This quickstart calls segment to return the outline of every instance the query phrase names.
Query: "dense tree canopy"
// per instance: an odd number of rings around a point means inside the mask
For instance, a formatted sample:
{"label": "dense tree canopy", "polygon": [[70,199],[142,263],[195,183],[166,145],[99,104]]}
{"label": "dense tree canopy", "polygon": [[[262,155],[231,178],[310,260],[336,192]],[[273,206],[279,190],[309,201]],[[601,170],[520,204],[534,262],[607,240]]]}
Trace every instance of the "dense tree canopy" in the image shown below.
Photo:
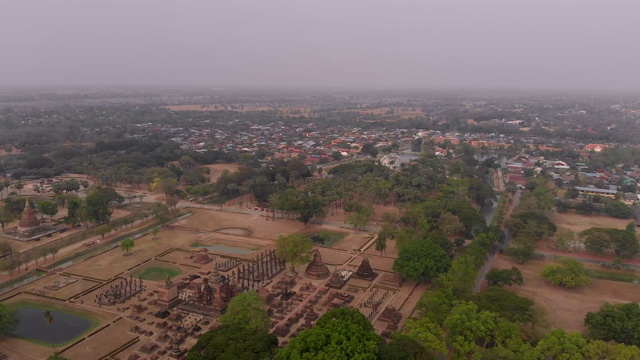
{"label": "dense tree canopy", "polygon": [[610,228],[591,228],[581,232],[579,235],[583,239],[586,249],[591,252],[597,254],[602,254],[611,249],[618,256],[625,258],[630,258],[640,253],[640,245],[635,233],[635,229],[633,231]]}
{"label": "dense tree canopy", "polygon": [[320,318],[314,327],[303,331],[295,338],[291,340],[287,346],[276,354],[275,360],[294,359],[314,359],[325,360],[354,359],[358,360],[377,359],[377,357],[382,340],[380,336],[376,334],[369,320],[356,309],[340,308],[327,313]]}
{"label": "dense tree canopy", "polygon": [[444,250],[429,239],[418,239],[410,242],[405,246],[400,249],[398,257],[394,262],[393,269],[406,279],[417,281],[426,281],[431,279],[439,274],[447,271],[451,265],[451,261],[448,254]]}
{"label": "dense tree canopy", "polygon": [[503,269],[493,268],[488,272],[486,277],[487,281],[490,286],[496,286],[500,287],[505,286],[522,285],[524,280],[521,271],[515,266],[510,269]]}
{"label": "dense tree canopy", "polygon": [[270,324],[270,320],[265,309],[266,305],[264,299],[255,291],[249,291],[233,297],[227,307],[226,311],[220,318],[221,325],[237,325],[268,332]]}
{"label": "dense tree canopy", "polygon": [[585,317],[585,324],[588,329],[588,333],[592,338],[602,340],[609,341],[613,340],[619,343],[640,346],[640,305],[636,302],[622,304],[612,304],[606,303],[596,312],[589,312]]}
{"label": "dense tree canopy", "polygon": [[254,359],[258,360],[271,359],[278,345],[278,341],[277,337],[257,328],[246,327],[239,325],[223,325],[218,328],[210,331],[202,335],[194,346],[189,351],[187,355],[188,360],[216,359],[221,360]]}

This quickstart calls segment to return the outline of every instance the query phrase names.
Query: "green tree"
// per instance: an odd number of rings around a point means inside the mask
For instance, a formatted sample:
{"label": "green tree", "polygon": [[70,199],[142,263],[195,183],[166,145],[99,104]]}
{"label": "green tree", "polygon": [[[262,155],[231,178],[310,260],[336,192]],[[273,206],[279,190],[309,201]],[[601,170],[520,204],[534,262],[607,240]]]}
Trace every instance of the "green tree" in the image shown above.
{"label": "green tree", "polygon": [[369,320],[356,309],[346,308],[338,308],[327,313],[320,318],[314,327],[303,331],[296,337],[290,341],[285,348],[278,351],[275,357],[276,360],[291,359],[337,359],[376,360],[382,341],[380,336],[376,334]]}
{"label": "green tree", "polygon": [[522,344],[521,335],[517,325],[509,321],[503,319],[488,311],[479,311],[475,304],[468,302],[456,302],[443,324],[448,335],[446,343],[454,349],[453,359],[466,359],[468,355],[477,352],[480,347],[509,347]]}
{"label": "green tree", "polygon": [[431,355],[429,349],[424,346],[417,340],[413,337],[407,334],[397,332],[393,332],[391,340],[387,345],[382,345],[378,358],[380,360],[431,360],[436,358]]}
{"label": "green tree", "polygon": [[129,251],[133,249],[135,245],[134,240],[131,238],[126,238],[121,241],[120,246],[121,250],[125,252],[125,254],[129,254]]}
{"label": "green tree", "polygon": [[58,212],[58,203],[52,200],[44,200],[37,203],[38,212],[42,214],[48,215],[52,219]]}
{"label": "green tree", "polygon": [[4,258],[9,256],[13,254],[15,252],[14,251],[10,243],[6,240],[2,240],[1,242],[0,240],[0,258]]}
{"label": "green tree", "polygon": [[620,201],[613,201],[605,204],[605,213],[612,217],[620,218],[624,219],[633,217],[633,213],[630,207]]}
{"label": "green tree", "polygon": [[479,310],[483,310],[491,312],[507,320],[518,323],[526,323],[533,320],[534,312],[534,302],[527,298],[521,297],[510,291],[505,290],[501,288],[490,286],[484,291],[478,294],[471,296],[470,300],[476,304]]}
{"label": "green tree", "polygon": [[152,235],[154,240],[156,240],[160,230],[159,226],[154,226],[151,230]]}
{"label": "green tree", "polygon": [[464,225],[458,218],[458,217],[448,212],[444,212],[440,217],[438,221],[438,227],[446,236],[450,237],[454,235],[459,233],[464,230]]}
{"label": "green tree", "polygon": [[362,205],[357,208],[355,212],[349,214],[348,218],[346,222],[354,226],[355,230],[359,230],[365,227],[367,224],[371,215],[373,215],[374,211],[373,206],[369,205]]}
{"label": "green tree", "polygon": [[591,338],[607,341],[611,340],[629,345],[640,346],[640,315],[640,305],[636,302],[612,305],[606,302],[597,312],[589,312],[585,317],[584,323],[588,329],[588,333]]}
{"label": "green tree", "polygon": [[579,333],[566,332],[561,329],[557,329],[550,332],[536,345],[535,350],[538,359],[551,360],[580,360],[584,359],[584,351],[588,341]]}
{"label": "green tree", "polygon": [[409,318],[406,323],[402,334],[409,337],[419,343],[425,350],[423,354],[432,356],[433,358],[437,358],[447,353],[447,346],[445,342],[445,333],[439,324],[426,317],[418,318]]}
{"label": "green tree", "polygon": [[99,226],[94,229],[94,232],[102,237],[103,240],[106,234],[107,235],[112,230],[109,224],[104,224]]}
{"label": "green tree", "polygon": [[0,204],[0,226],[3,232],[5,229],[5,227],[13,221],[13,215],[9,209],[8,208],[6,204]]}
{"label": "green tree", "polygon": [[21,181],[17,181],[14,185],[14,186],[18,191],[19,196],[21,196],[21,189],[25,188],[24,187],[24,183]]}
{"label": "green tree", "polygon": [[67,209],[67,215],[65,218],[65,222],[74,228],[82,222],[82,209],[83,205],[82,200],[76,197],[74,197],[69,199]]}
{"label": "green tree", "polygon": [[371,143],[365,143],[360,151],[361,154],[368,155],[374,158],[376,158],[378,154],[378,149]]}
{"label": "green tree", "polygon": [[587,274],[582,263],[572,258],[564,258],[559,261],[561,264],[554,264],[546,266],[541,272],[541,276],[545,278],[554,285],[560,285],[567,288],[578,286],[591,284],[591,279]]}
{"label": "green tree", "polygon": [[278,340],[276,336],[270,334],[266,331],[234,324],[235,325],[223,325],[202,335],[196,344],[191,348],[187,354],[187,360],[218,359],[223,360],[240,359],[255,360],[269,359],[273,358],[274,353],[278,345]]}
{"label": "green tree", "polygon": [[517,260],[518,264],[523,264],[535,256],[535,240],[531,236],[523,235],[519,235],[512,239],[511,245],[506,249],[506,253],[510,256]]}
{"label": "green tree", "polygon": [[151,214],[157,224],[162,224],[170,220],[171,216],[169,207],[163,203],[159,202],[156,202],[152,205],[151,210]]}
{"label": "green tree", "polygon": [[[45,310],[43,314],[43,315],[48,326],[52,324],[54,320],[53,316],[50,310]],[[53,338],[52,336],[51,343],[53,349],[54,347]]]}
{"label": "green tree", "polygon": [[451,265],[451,261],[447,253],[439,246],[428,239],[423,239],[410,242],[400,249],[398,257],[394,262],[393,269],[402,276],[407,279],[420,282],[430,280],[437,275],[447,271]]}
{"label": "green tree", "polygon": [[387,246],[386,242],[387,238],[386,235],[381,232],[378,235],[375,242],[375,250],[380,252],[380,253],[382,257],[383,252],[386,252],[386,248]]}
{"label": "green tree", "polygon": [[558,250],[565,251],[569,250],[575,239],[575,235],[574,235],[573,231],[567,228],[559,228],[556,234],[556,238],[554,241],[554,248]]}
{"label": "green tree", "polygon": [[49,360],[71,360],[63,356],[58,352],[57,351],[55,352],[46,359]]}
{"label": "green tree", "polygon": [[521,271],[515,266],[510,269],[502,269],[492,268],[488,273],[486,277],[489,286],[496,286],[500,287],[505,286],[522,285],[524,280]]}
{"label": "green tree", "polygon": [[602,254],[609,250],[613,250],[616,255],[623,258],[631,258],[640,253],[640,244],[636,236],[635,232],[631,232],[626,230],[610,228],[594,228],[596,227],[581,231],[580,236],[584,243],[588,251],[598,254]]}
{"label": "green tree", "polygon": [[86,217],[86,220],[93,222],[95,224],[101,224],[109,222],[113,211],[109,206],[109,202],[107,197],[103,196],[103,194],[99,192],[90,192],[85,199],[85,203],[83,209],[84,213],[82,216]]}
{"label": "green tree", "polygon": [[265,332],[269,332],[270,320],[265,309],[266,305],[265,300],[255,291],[250,291],[238,295],[232,298],[225,313],[220,318],[220,324],[229,326],[236,325],[258,330]]}
{"label": "green tree", "polygon": [[589,341],[584,351],[584,360],[601,360],[605,359],[626,360],[633,360],[640,359],[640,349],[636,346],[629,346],[622,344],[615,344],[609,343],[599,340],[592,341]]}
{"label": "green tree", "polygon": [[312,241],[304,234],[295,234],[293,235],[285,236],[281,235],[277,240],[276,247],[276,254],[279,258],[284,259],[288,264],[289,262],[291,272],[296,273],[296,268],[300,265],[308,263],[311,259],[313,247]]}
{"label": "green tree", "polygon": [[7,305],[0,303],[0,336],[5,336],[10,335],[18,324],[18,318],[14,310],[8,307]]}

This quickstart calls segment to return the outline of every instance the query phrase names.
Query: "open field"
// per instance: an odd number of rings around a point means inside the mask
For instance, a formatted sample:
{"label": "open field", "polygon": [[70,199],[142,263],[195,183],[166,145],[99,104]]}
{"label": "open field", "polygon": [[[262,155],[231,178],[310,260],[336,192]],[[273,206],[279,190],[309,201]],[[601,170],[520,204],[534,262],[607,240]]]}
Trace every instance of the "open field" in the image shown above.
{"label": "open field", "polygon": [[573,289],[568,289],[550,284],[539,275],[542,270],[546,265],[553,264],[554,260],[533,260],[524,265],[518,265],[505,255],[497,255],[493,263],[493,268],[510,268],[515,265],[522,271],[525,283],[521,286],[515,286],[510,289],[519,295],[533,300],[546,311],[547,319],[552,328],[562,328],[569,331],[584,331],[583,319],[587,312],[596,311],[606,302],[614,304],[637,301],[640,293],[640,285],[636,284],[595,279],[591,279],[593,284]]}
{"label": "open field", "polygon": [[233,172],[237,170],[240,166],[239,164],[215,164],[211,165],[206,165],[204,166],[210,169],[210,183],[214,182],[220,177],[224,170],[229,170],[227,171]]}
{"label": "open field", "polygon": [[574,213],[555,213],[552,218],[553,222],[559,227],[567,228],[571,230],[576,234],[591,227],[606,227],[624,229],[626,226],[632,219],[620,219],[607,216],[593,215],[582,215]]}
{"label": "open field", "polygon": [[40,294],[62,300],[67,300],[72,298],[78,294],[100,284],[99,282],[91,281],[84,279],[73,277],[76,281],[56,290],[55,291],[44,287],[59,281],[63,280],[69,276],[58,274],[52,274],[54,275],[46,276],[31,283],[25,290],[28,292],[36,294]]}
{"label": "open field", "polygon": [[[183,225],[187,228],[200,231],[203,233],[210,232],[222,228],[231,228],[235,227],[246,228],[251,232],[251,236],[260,239],[276,240],[281,235],[287,235],[298,232],[305,228],[301,222],[276,218],[275,222],[263,215],[267,214],[262,212],[250,215],[242,213],[225,212],[217,211],[203,211],[195,209],[193,211],[194,215],[175,224],[179,226]],[[216,232],[216,236],[221,236],[226,234]]]}
{"label": "open field", "polygon": [[168,250],[174,246],[180,244],[171,244],[174,242],[168,237],[163,235],[161,230],[157,240],[152,240],[152,236],[148,235],[134,241],[136,246],[126,255],[117,247],[110,250],[66,269],[65,272],[81,277],[84,276],[95,279],[107,280],[123,272],[128,270],[145,261],[150,259],[154,256]]}

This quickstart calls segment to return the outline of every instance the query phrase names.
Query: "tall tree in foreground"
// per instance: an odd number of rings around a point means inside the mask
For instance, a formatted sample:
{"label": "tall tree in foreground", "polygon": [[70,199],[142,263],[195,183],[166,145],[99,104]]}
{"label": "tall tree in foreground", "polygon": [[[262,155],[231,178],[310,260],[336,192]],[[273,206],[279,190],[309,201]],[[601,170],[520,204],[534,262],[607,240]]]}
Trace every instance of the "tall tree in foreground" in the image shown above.
{"label": "tall tree in foreground", "polygon": [[267,331],[236,325],[223,325],[215,329],[210,331],[202,335],[194,346],[189,351],[187,355],[187,360],[200,360],[204,359],[211,360],[219,359],[229,360],[233,359],[260,360],[273,358],[274,352],[278,345],[278,340],[276,336],[270,335]]}
{"label": "tall tree in foreground", "polygon": [[357,309],[345,308],[338,308],[323,315],[311,329],[304,330],[295,338],[291,340],[287,346],[276,354],[275,360],[296,359],[350,359],[373,360],[377,358],[382,339],[375,331],[368,319]]}
{"label": "tall tree in foreground", "polygon": [[238,295],[232,298],[225,312],[220,318],[220,324],[229,326],[236,325],[258,330],[265,332],[269,332],[270,320],[265,309],[266,305],[265,300],[255,291],[250,291]]}

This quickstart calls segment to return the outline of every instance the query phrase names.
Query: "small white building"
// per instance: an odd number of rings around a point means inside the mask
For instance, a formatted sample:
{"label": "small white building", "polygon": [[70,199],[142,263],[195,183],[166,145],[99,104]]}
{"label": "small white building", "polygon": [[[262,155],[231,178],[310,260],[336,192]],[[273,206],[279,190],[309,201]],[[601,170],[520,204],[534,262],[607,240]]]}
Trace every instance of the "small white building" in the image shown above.
{"label": "small white building", "polygon": [[392,153],[384,155],[379,155],[378,157],[378,161],[379,161],[381,165],[385,166],[393,170],[397,170],[401,168],[402,160],[398,154],[396,153]]}

